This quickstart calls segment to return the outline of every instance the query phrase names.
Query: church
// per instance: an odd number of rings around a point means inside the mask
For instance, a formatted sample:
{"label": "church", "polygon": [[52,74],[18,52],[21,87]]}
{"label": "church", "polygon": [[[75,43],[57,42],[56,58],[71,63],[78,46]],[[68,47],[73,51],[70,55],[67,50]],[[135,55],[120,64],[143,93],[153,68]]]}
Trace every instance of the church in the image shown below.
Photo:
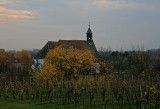
{"label": "church", "polygon": [[74,47],[80,49],[86,49],[92,51],[95,55],[97,52],[97,51],[96,47],[92,38],[92,32],[90,28],[90,24],[89,23],[89,27],[86,34],[86,40],[59,40],[58,42],[52,41],[48,41],[45,45],[39,52],[36,56],[35,58],[38,59],[44,59],[51,48],[52,49],[53,49],[58,46],[62,45],[64,48],[73,46]]}
{"label": "church", "polygon": [[[43,48],[39,51],[34,60],[34,64],[32,65],[32,69],[35,69],[38,64],[39,69],[40,68],[41,69],[44,62],[44,59],[49,51],[49,50],[53,49],[58,46],[63,45],[61,46],[65,48],[70,47],[74,47],[80,49],[84,49],[92,51],[95,54],[93,55],[97,55],[97,50],[93,40],[92,34],[93,35],[92,31],[91,30],[90,25],[89,23],[89,27],[86,33],[86,40],[59,40],[58,42],[52,41],[48,41]],[[92,65],[96,67],[96,73],[99,73],[100,71],[99,66],[100,68],[100,64],[99,63],[95,63]]]}

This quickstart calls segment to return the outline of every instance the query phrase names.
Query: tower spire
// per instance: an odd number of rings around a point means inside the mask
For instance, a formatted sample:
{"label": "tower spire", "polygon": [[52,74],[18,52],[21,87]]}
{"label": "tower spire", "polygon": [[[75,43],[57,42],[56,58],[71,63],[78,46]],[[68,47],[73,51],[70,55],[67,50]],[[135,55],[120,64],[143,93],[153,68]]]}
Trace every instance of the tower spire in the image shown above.
{"label": "tower spire", "polygon": [[86,34],[87,34],[87,42],[91,44],[93,42],[92,37],[92,32],[90,28],[90,21],[88,27],[89,25],[89,27]]}
{"label": "tower spire", "polygon": [[90,21],[88,26],[89,26],[87,33],[88,34],[92,34],[92,32],[90,28]]}

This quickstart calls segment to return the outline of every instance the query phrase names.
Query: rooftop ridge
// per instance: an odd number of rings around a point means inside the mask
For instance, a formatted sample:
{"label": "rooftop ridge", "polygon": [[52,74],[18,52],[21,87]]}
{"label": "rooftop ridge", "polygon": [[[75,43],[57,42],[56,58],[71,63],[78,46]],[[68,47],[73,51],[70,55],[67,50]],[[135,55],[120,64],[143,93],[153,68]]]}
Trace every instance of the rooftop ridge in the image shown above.
{"label": "rooftop ridge", "polygon": [[[68,41],[85,41],[83,40],[65,40]],[[63,41],[62,39],[61,41]]]}

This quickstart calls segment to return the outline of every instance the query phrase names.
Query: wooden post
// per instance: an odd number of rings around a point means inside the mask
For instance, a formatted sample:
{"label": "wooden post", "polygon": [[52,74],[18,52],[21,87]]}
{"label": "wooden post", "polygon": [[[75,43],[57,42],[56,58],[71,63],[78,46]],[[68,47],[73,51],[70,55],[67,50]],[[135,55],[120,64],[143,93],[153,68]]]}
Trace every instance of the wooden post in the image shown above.
{"label": "wooden post", "polygon": [[63,75],[62,78],[62,88],[61,86],[62,90],[62,94],[63,92]]}
{"label": "wooden post", "polygon": [[23,87],[25,83],[24,82],[24,76],[23,79]]}
{"label": "wooden post", "polygon": [[98,101],[97,88],[97,75],[95,75],[95,88],[96,100],[96,107],[98,107]]}
{"label": "wooden post", "polygon": [[149,84],[151,87],[151,76],[149,72]]}
{"label": "wooden post", "polygon": [[7,85],[6,80],[6,76],[5,79],[5,83],[4,86],[6,90],[6,83]]}
{"label": "wooden post", "polygon": [[46,90],[46,77],[45,79],[45,92]]}
{"label": "wooden post", "polygon": [[31,76],[30,78],[30,89],[31,87]]}
{"label": "wooden post", "polygon": [[112,98],[113,109],[115,109],[114,98],[113,92],[112,81],[110,84],[111,88]]}
{"label": "wooden post", "polygon": [[84,104],[84,93],[83,80],[81,75],[82,87],[82,96],[83,106]]}
{"label": "wooden post", "polygon": [[49,78],[48,82],[49,86],[49,90],[51,87],[51,83],[50,85],[51,78]]}
{"label": "wooden post", "polygon": [[105,88],[104,81],[104,75],[102,76],[103,82],[103,88]]}
{"label": "wooden post", "polygon": [[71,89],[71,74],[70,76],[70,91]]}
{"label": "wooden post", "polygon": [[56,74],[56,78],[55,83],[56,84],[55,88],[59,87],[58,86],[57,82],[58,84],[57,76]]}
{"label": "wooden post", "polygon": [[17,83],[17,79],[18,80],[16,76],[16,81],[15,86],[16,84],[16,89],[19,90]]}
{"label": "wooden post", "polygon": [[139,88],[140,98],[142,105],[142,109],[144,109],[143,98],[141,85],[140,79],[140,75],[138,75],[138,84]]}
{"label": "wooden post", "polygon": [[131,97],[131,84],[132,86],[131,81],[131,76],[129,74],[129,97]]}
{"label": "wooden post", "polygon": [[[79,90],[79,86],[78,81],[77,84],[77,90]],[[77,81],[79,80],[79,77],[77,77]]]}
{"label": "wooden post", "polygon": [[86,74],[86,94],[87,92],[87,78],[88,76]]}
{"label": "wooden post", "polygon": [[12,90],[12,78],[10,76],[10,87]]}
{"label": "wooden post", "polygon": [[83,81],[82,80],[83,80],[81,75],[81,80],[82,82],[81,86],[83,87]]}
{"label": "wooden post", "polygon": [[157,80],[159,83],[159,74],[157,74]]}
{"label": "wooden post", "polygon": [[43,78],[43,90],[45,88],[44,77]]}
{"label": "wooden post", "polygon": [[39,78],[38,80],[38,91],[39,89]]}
{"label": "wooden post", "polygon": [[54,78],[53,80],[53,97],[54,95]]}

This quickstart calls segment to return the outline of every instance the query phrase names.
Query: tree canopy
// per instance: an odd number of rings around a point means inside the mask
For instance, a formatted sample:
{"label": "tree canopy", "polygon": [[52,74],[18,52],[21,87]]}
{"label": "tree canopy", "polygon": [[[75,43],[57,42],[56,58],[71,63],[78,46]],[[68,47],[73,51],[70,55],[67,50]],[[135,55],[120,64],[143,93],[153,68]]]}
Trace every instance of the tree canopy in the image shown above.
{"label": "tree canopy", "polygon": [[23,50],[19,51],[15,54],[15,58],[18,59],[19,62],[22,63],[21,68],[22,72],[21,70],[21,75],[24,75],[22,76],[27,75],[28,75],[31,69],[31,66],[33,62],[32,57],[29,51],[27,50],[21,49]]}
{"label": "tree canopy", "polygon": [[34,73],[36,74],[34,75],[38,77],[46,76],[44,77],[48,78],[55,75],[69,75],[74,74],[74,75],[87,73],[88,72],[92,69],[94,69],[93,63],[94,61],[94,55],[91,51],[82,49],[81,50],[73,47],[68,48],[64,48],[61,46],[59,46],[54,49],[50,50],[47,54],[47,55],[44,60],[44,63],[42,67],[41,72]]}
{"label": "tree canopy", "polygon": [[24,50],[19,51],[15,54],[15,58],[19,59],[21,61],[19,62],[26,63],[31,63],[32,62],[32,58],[30,52],[27,50],[26,50],[22,49]]}

